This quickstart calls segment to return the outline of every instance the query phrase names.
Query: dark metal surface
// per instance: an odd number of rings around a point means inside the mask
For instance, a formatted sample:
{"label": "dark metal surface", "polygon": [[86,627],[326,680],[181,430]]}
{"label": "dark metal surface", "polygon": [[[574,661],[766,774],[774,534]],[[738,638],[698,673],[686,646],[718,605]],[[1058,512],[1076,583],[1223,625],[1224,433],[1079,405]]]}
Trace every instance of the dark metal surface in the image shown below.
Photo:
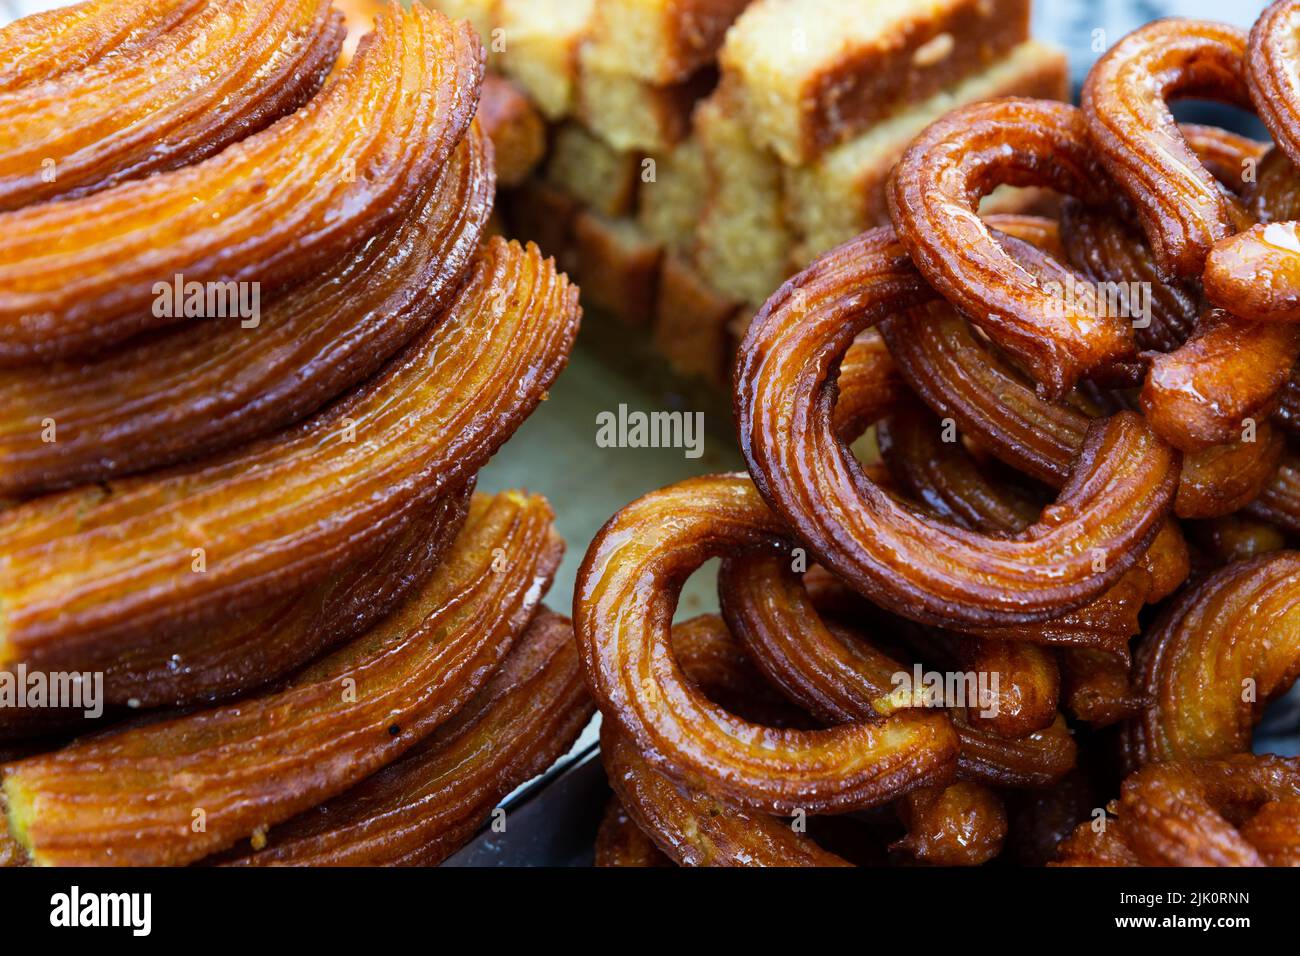
{"label": "dark metal surface", "polygon": [[511,867],[534,866],[583,867],[592,865],[594,839],[609,792],[604,770],[595,746],[564,768],[546,776],[507,803],[503,832],[496,832],[490,827],[441,865],[454,867]]}

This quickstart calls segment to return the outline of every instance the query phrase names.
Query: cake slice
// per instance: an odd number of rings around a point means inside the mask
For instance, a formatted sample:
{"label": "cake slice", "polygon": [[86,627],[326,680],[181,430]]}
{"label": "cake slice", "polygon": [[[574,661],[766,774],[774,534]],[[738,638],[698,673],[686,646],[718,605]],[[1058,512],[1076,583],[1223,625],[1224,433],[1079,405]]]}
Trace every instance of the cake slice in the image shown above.
{"label": "cake slice", "polygon": [[570,115],[574,107],[579,70],[580,49],[587,35],[596,5],[595,0],[497,0],[497,26],[502,47],[499,61],[501,69],[530,95],[547,118],[555,121]]}
{"label": "cake slice", "polygon": [[539,165],[546,153],[547,133],[545,123],[530,100],[511,83],[497,74],[489,73],[484,78],[477,117],[483,130],[493,142],[498,184],[505,187],[518,185]]}
{"label": "cake slice", "polygon": [[669,85],[685,79],[713,60],[728,28],[750,0],[600,0],[592,25],[588,54],[591,65],[609,72],[623,72],[654,85]]}
{"label": "cake slice", "polygon": [[800,265],[869,228],[889,221],[883,188],[895,162],[913,139],[931,123],[953,109],[974,102],[1010,95],[1055,99],[1068,98],[1068,72],[1065,54],[1052,47],[1033,41],[1021,44],[997,65],[876,126],[852,140],[833,149],[809,166],[784,169],[785,213],[803,239],[795,258]]}
{"label": "cake slice", "polygon": [[635,203],[642,161],[634,153],[617,151],[578,123],[566,123],[555,130],[546,175],[547,181],[565,191],[586,207],[607,216],[616,217],[631,212]]}
{"label": "cake slice", "polygon": [[653,332],[653,346],[656,352],[665,357],[677,374],[687,377],[697,376],[718,387],[724,386],[729,378],[728,360],[730,341],[728,324],[739,312],[738,304],[717,292],[678,256],[669,255],[664,258],[661,270]]}
{"label": "cake slice", "polygon": [[682,81],[666,85],[652,84],[623,71],[609,69],[589,62],[589,46],[584,48],[577,98],[577,118],[614,148],[656,154],[669,150],[689,135],[692,110],[696,102],[709,93],[716,84],[717,72],[706,66]]}
{"label": "cake slice", "polygon": [[525,181],[520,187],[502,192],[500,205],[511,237],[536,244],[546,256],[553,257],[562,271],[573,273],[577,271],[572,245],[574,223],[581,211],[577,201],[563,190],[548,184],[536,176]]}
{"label": "cake slice", "polygon": [[754,306],[763,303],[788,275],[789,251],[794,239],[784,216],[781,166],[770,153],[754,144],[722,90],[700,104],[694,116],[695,135],[705,158],[705,202],[696,233],[693,262],[701,277],[721,294]]}
{"label": "cake slice", "polygon": [[703,150],[694,139],[689,139],[670,152],[656,159],[653,175],[640,185],[638,204],[638,220],[644,232],[672,252],[688,257],[694,245],[696,229],[706,190],[706,174]]}
{"label": "cake slice", "polygon": [[606,313],[629,325],[648,326],[653,319],[659,280],[659,269],[663,254],[661,246],[645,236],[634,220],[624,218],[612,219],[584,211],[578,215],[574,223],[572,240],[575,258],[578,265],[575,281],[580,282],[584,304],[602,313]]}
{"label": "cake slice", "polygon": [[873,124],[984,69],[1029,37],[1030,0],[755,0],[731,27],[719,57],[724,85],[743,116],[757,145],[769,147],[790,167],[808,164],[829,148],[850,139]]}

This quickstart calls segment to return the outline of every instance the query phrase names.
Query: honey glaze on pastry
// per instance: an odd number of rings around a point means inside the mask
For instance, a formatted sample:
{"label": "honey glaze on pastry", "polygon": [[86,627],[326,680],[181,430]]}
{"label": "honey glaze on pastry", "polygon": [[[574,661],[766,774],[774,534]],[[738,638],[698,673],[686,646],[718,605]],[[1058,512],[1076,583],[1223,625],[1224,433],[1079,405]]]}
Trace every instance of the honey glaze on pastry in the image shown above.
{"label": "honey glaze on pastry", "polygon": [[481,49],[467,25],[457,26],[418,5],[411,13],[385,15],[351,64],[328,87],[299,110],[203,162],[114,187],[84,198],[28,206],[0,214],[0,363],[10,366],[83,354],[179,319],[155,314],[156,284],[180,275],[193,282],[258,282],[267,297],[318,269],[397,216],[409,205],[432,170],[444,163],[472,120],[473,96],[481,75]]}
{"label": "honey glaze on pastry", "polygon": [[[605,718],[604,755],[615,799],[601,830],[602,865],[836,865],[846,858],[792,825],[809,816],[889,803],[907,832],[891,845],[892,862],[976,865],[1007,853],[1020,861],[1066,865],[1293,865],[1300,857],[1300,787],[1295,760],[1249,754],[1256,721],[1300,676],[1294,536],[1300,533],[1300,470],[1293,445],[1300,316],[1300,201],[1296,0],[1277,0],[1250,31],[1176,18],[1147,25],[1115,45],[1089,74],[1081,110],[1023,99],[966,106],[922,132],[893,174],[890,227],[869,231],[826,254],[775,292],[749,326],[736,355],[732,402],[749,474],[698,479],[649,493],[614,516],[588,551],[574,612],[588,679]],[[924,759],[917,753],[896,775],[905,785],[850,799],[829,770],[848,765],[835,742],[859,739],[858,758],[890,760],[862,731],[928,713],[957,743],[946,772],[908,781]],[[951,675],[998,673],[997,709],[985,715],[968,700],[929,700],[893,693],[900,670],[934,660]],[[1274,148],[1225,131],[1174,122],[1170,100],[1206,96],[1257,111],[1274,136]],[[976,215],[976,200],[1002,182],[1053,186],[1068,194],[1058,220]],[[723,557],[719,588],[724,617],[671,624],[680,581],[709,556]],[[733,680],[697,680],[699,633],[731,652]],[[1146,287],[1140,313],[1101,312],[1107,284]],[[1120,740],[1126,781],[1108,775],[1105,747],[1085,726]],[[1056,310],[1053,294],[1075,284],[1092,290],[1077,312]],[[850,446],[872,426],[882,462],[861,463]]]}

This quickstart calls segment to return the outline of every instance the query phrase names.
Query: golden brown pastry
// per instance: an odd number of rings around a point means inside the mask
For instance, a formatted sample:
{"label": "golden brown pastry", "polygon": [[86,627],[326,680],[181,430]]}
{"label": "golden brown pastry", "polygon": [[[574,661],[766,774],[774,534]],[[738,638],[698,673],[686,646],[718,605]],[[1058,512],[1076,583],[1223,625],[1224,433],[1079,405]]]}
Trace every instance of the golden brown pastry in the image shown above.
{"label": "golden brown pastry", "polygon": [[233,865],[317,866],[436,865],[468,841],[492,810],[510,791],[543,771],[567,751],[592,714],[569,621],[542,608],[489,682],[455,717],[397,761],[336,798],[271,830],[266,847],[232,861]]}
{"label": "golden brown pastry", "polygon": [[[730,556],[724,561],[719,584],[727,624],[765,676],[790,699],[829,725],[866,721],[912,709],[897,699],[896,675],[908,673],[906,665],[875,647],[862,633],[824,621],[799,578],[781,557],[768,554]],[[969,702],[946,711],[959,741],[958,770],[962,779],[1006,786],[1044,786],[1061,777],[1074,765],[1075,745],[1053,705],[1051,724],[1016,737],[1004,735],[971,718],[982,703]]]}
{"label": "golden brown pastry", "polygon": [[[102,702],[113,716],[124,708],[188,707],[226,699],[268,684],[365,631],[425,582],[442,561],[464,522],[472,487],[438,499],[380,553],[364,555],[313,586],[159,640],[147,640],[136,645],[72,649],[63,660],[57,652],[44,657],[43,671],[48,674],[89,672],[103,675]],[[94,729],[81,710],[56,710],[49,708],[0,708],[0,739],[25,737],[70,729],[84,731]]]}
{"label": "golden brown pastry", "polygon": [[1082,110],[1091,140],[1103,164],[1129,196],[1158,262],[1166,273],[1184,278],[1198,275],[1214,242],[1250,224],[1240,202],[1220,188],[1172,119],[1166,102],[1177,96],[1206,96],[1251,108],[1243,67],[1247,38],[1244,31],[1222,24],[1168,17],[1136,29],[1110,48],[1088,75],[1082,94]]}
{"label": "golden brown pastry", "polygon": [[1248,750],[1254,727],[1269,702],[1290,688],[1300,674],[1300,554],[1283,551],[1227,566],[1180,597],[1138,645],[1135,663],[1135,684],[1149,700],[1139,716],[1124,729],[1124,754],[1133,769],[1149,762],[1219,756]]}
{"label": "golden brown pastry", "polygon": [[933,297],[888,229],[877,229],[828,254],[777,292],[749,328],[737,363],[735,405],[741,447],[760,492],[819,560],[881,605],[910,618],[940,625],[1001,625],[1039,622],[1080,606],[1106,592],[1138,560],[1154,538],[1173,500],[1179,458],[1137,416],[1122,411],[1089,431],[1061,496],[1040,521],[1014,536],[993,538],[918,515],[894,502],[866,478],[830,424],[834,393],[830,369],[864,327]]}
{"label": "golden brown pastry", "polygon": [[0,93],[0,211],[54,198],[87,195],[119,183],[199,162],[301,107],[315,94],[334,65],[343,36],[342,19],[327,0],[295,0],[267,3],[256,0],[212,0],[193,16],[148,45],[110,57],[93,66],[38,85]]}
{"label": "golden brown pastry", "polygon": [[891,847],[909,854],[919,862],[940,866],[978,866],[1000,855],[1008,828],[1006,810],[997,794],[985,786],[973,783],[958,783],[945,788],[930,788],[912,793],[900,801],[900,815],[908,830],[907,835]]}
{"label": "golden brown pastry", "polygon": [[890,213],[898,238],[927,282],[1021,362],[1046,396],[1060,397],[1085,373],[1128,356],[1134,351],[1131,331],[1122,317],[1087,308],[1065,292],[1074,277],[1064,271],[1054,292],[1003,248],[976,213],[978,200],[998,185],[1047,186],[1102,207],[1109,205],[1104,174],[1089,143],[1082,114],[1069,105],[1042,100],[1006,98],[957,109],[933,124],[914,141],[895,168],[890,181]]}
{"label": "golden brown pastry", "polygon": [[38,865],[159,865],[191,862],[248,838],[260,846],[269,828],[341,792],[402,755],[460,710],[485,683],[528,624],[560,559],[562,544],[551,527],[552,513],[543,499],[511,493],[476,500],[464,529],[439,571],[374,628],[296,676],[286,687],[219,708],[98,736],[0,768],[10,830]]}
{"label": "golden brown pastry", "polygon": [[1283,821],[1294,819],[1296,801],[1300,798],[1300,761],[1243,754],[1219,759],[1153,764],[1133,774],[1124,783],[1114,818],[1107,818],[1102,829],[1085,822],[1060,846],[1059,866],[1249,866],[1286,865],[1295,859],[1300,831],[1284,829]]}
{"label": "golden brown pastry", "polygon": [[[1007,464],[1055,488],[1064,486],[1096,411],[1077,402],[1050,402],[1041,398],[1007,360],[974,335],[965,320],[944,305],[932,305],[923,310],[891,319],[881,327],[901,373],[921,398],[940,415],[954,419],[963,434],[970,435]],[[1206,518],[1232,513],[1262,493],[1272,479],[1282,448],[1269,421],[1260,419],[1249,442],[1243,439],[1251,430],[1241,429],[1232,443],[1209,446],[1184,457],[1173,508],[1179,517]]]}
{"label": "golden brown pastry", "polygon": [[186,630],[303,588],[398,536],[423,506],[465,484],[536,406],[565,364],[580,321],[576,290],[536,251],[495,239],[483,248],[455,298],[437,322],[360,389],[289,431],[207,461],[160,474],[46,496],[0,513],[0,664],[23,660],[38,667],[43,653],[71,654],[91,644],[119,648]]}
{"label": "golden brown pastry", "polygon": [[618,512],[594,539],[580,571],[575,598],[575,625],[591,689],[607,725],[657,769],[685,787],[703,781],[731,805],[770,813],[817,812],[876,806],[919,786],[946,781],[957,753],[957,738],[944,714],[903,711],[882,722],[864,721],[818,730],[773,727],[745,720],[691,688],[671,652],[670,621],[683,578],[711,556],[746,546],[780,547],[781,523],[763,504],[749,479],[733,475],[689,480],[648,495]]}
{"label": "golden brown pastry", "polygon": [[[1221,237],[1206,264],[1204,279],[1207,296],[1217,304],[1247,318],[1267,322],[1300,320],[1300,255],[1295,223],[1291,214],[1276,208],[1266,221],[1234,236]],[[1300,86],[1295,79],[1296,50],[1295,37],[1300,18],[1300,5],[1293,0],[1277,0],[1264,11],[1251,29],[1243,70],[1255,108],[1272,135],[1278,149],[1294,163],[1300,160]],[[1260,193],[1268,191],[1261,178]]]}
{"label": "golden brown pastry", "polygon": [[[473,115],[473,95],[482,70],[481,49],[468,26],[457,26],[418,4],[407,13],[392,3],[364,48],[334,83],[297,112],[203,162],[67,202],[45,203],[0,214],[0,363],[10,366],[86,353],[184,318],[157,307],[158,287],[182,275],[185,282],[256,282],[267,298],[320,269],[401,214],[460,141]],[[429,96],[401,95],[402,89],[429,89]]]}
{"label": "golden brown pastry", "polygon": [[146,46],[195,15],[206,5],[204,0],[88,0],[22,18],[0,29],[0,92],[8,92],[55,78],[91,66],[110,54],[125,54]]}
{"label": "golden brown pastry", "polygon": [[673,866],[672,862],[659,850],[630,817],[618,798],[613,796],[609,800],[597,834],[594,852],[594,867],[627,867],[636,868]]}
{"label": "golden brown pastry", "polygon": [[372,375],[393,354],[432,323],[450,301],[475,254],[491,208],[493,184],[486,143],[478,127],[474,127],[404,217],[314,277],[266,305],[250,329],[243,321],[220,319],[184,325],[84,360],[0,370],[0,493],[25,494],[116,477],[218,452],[260,437],[303,417]]}
{"label": "golden brown pastry", "polygon": [[[623,732],[607,719],[601,729],[602,758],[614,793],[636,827],[672,862],[684,866],[734,867],[739,866],[847,866],[844,859],[821,848],[805,831],[771,815],[738,807],[704,783],[685,787],[652,765]],[[792,714],[772,702],[770,693],[718,617],[706,614],[673,627],[671,640],[674,653],[692,690],[713,700],[725,700],[729,706],[782,724]]]}

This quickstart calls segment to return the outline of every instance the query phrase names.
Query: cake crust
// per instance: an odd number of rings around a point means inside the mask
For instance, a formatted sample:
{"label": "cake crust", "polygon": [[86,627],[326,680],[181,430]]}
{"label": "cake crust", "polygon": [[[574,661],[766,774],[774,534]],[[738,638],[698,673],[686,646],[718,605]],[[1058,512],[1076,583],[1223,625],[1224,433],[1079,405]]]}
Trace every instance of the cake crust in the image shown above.
{"label": "cake crust", "polygon": [[1029,37],[1030,0],[820,0],[759,0],[746,10],[729,32],[720,57],[724,85],[740,109],[756,142],[774,151],[787,165],[802,166],[881,120],[983,69]]}

